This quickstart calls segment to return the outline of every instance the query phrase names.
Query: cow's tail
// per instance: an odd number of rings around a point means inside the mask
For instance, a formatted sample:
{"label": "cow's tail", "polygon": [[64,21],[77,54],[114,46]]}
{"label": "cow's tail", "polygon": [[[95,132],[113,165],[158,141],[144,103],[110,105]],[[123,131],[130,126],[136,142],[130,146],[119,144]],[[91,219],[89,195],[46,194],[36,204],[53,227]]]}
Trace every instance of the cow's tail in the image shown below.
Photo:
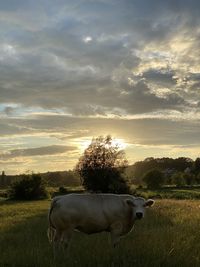
{"label": "cow's tail", "polygon": [[50,243],[54,242],[53,241],[56,230],[55,226],[52,223],[51,218],[51,214],[53,210],[56,205],[56,203],[58,199],[53,199],[51,203],[51,204],[48,215],[48,226],[47,235]]}

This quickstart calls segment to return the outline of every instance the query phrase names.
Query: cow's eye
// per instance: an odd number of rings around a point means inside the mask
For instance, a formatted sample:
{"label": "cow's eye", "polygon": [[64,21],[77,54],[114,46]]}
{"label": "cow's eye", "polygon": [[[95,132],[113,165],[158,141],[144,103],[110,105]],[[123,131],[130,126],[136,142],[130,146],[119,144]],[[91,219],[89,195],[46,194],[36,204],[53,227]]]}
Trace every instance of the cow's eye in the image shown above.
{"label": "cow's eye", "polygon": [[128,200],[130,199],[126,200],[126,203],[131,206],[134,207],[135,207],[135,205],[132,200]]}

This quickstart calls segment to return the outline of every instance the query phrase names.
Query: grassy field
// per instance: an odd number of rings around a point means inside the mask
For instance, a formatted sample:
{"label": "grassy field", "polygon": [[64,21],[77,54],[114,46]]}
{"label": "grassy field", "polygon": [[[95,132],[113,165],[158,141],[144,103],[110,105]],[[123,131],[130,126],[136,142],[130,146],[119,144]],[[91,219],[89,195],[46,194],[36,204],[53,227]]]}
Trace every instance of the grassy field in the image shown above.
{"label": "grassy field", "polygon": [[62,258],[60,262],[55,263],[53,260],[52,250],[48,242],[46,234],[47,226],[47,211],[50,201],[21,202],[16,202],[0,201],[0,267],[36,267],[75,266],[79,267],[108,266],[132,266],[136,267],[179,266],[183,267],[194,266],[200,266],[200,201],[196,200],[158,200],[152,209],[148,209],[146,216],[143,220],[136,223],[135,228],[132,233],[122,239],[118,247],[114,251],[111,247],[107,233],[91,235],[89,236],[79,233],[75,233],[70,250],[70,256]]}
{"label": "grassy field", "polygon": [[169,186],[165,186],[165,187],[155,190],[150,190],[147,188],[140,188],[134,189],[136,188],[132,187],[133,193],[135,195],[141,196],[145,198],[165,199],[190,199],[188,200],[199,199],[200,201],[200,186],[185,186],[181,187]]}

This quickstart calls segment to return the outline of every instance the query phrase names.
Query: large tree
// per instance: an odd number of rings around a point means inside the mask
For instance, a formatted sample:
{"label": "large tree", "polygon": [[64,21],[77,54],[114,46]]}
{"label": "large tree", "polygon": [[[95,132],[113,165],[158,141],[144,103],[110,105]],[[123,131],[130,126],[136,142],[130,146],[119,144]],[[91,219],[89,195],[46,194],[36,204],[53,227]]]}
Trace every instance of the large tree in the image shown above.
{"label": "large tree", "polygon": [[124,177],[124,171],[128,163],[126,159],[124,150],[121,150],[118,144],[113,142],[112,137],[108,135],[105,137],[101,136],[92,139],[91,144],[85,150],[83,154],[80,158],[76,166],[76,170],[80,174],[82,184],[87,190],[95,192],[101,192],[108,193],[106,192],[119,193],[125,193],[129,191],[129,188],[126,181]]}

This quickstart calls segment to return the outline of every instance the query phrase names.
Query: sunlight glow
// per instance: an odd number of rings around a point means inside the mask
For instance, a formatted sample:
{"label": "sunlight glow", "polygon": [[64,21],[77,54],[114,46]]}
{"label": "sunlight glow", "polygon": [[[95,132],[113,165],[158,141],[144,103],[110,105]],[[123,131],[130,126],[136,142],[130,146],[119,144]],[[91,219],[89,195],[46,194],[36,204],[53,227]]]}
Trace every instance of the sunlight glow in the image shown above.
{"label": "sunlight glow", "polygon": [[112,144],[115,146],[116,144],[119,148],[120,149],[125,149],[127,147],[127,143],[123,140],[125,139],[120,139],[116,138],[112,140]]}
{"label": "sunlight glow", "polygon": [[82,154],[85,150],[85,148],[86,150],[91,143],[92,137],[87,137],[89,138],[79,139],[77,140],[76,143],[77,144],[80,151]]}
{"label": "sunlight glow", "polygon": [[84,39],[83,37],[83,41],[86,43],[88,43],[92,41],[92,37],[90,36],[86,36]]}
{"label": "sunlight glow", "polygon": [[[86,138],[77,140],[76,144],[78,144],[79,149],[82,154],[86,148],[87,149],[90,144],[91,144],[92,138],[93,137],[88,137]],[[126,148],[128,144],[123,140],[125,139],[115,138],[112,141],[112,145],[114,146],[118,146],[119,149],[124,149]]]}

